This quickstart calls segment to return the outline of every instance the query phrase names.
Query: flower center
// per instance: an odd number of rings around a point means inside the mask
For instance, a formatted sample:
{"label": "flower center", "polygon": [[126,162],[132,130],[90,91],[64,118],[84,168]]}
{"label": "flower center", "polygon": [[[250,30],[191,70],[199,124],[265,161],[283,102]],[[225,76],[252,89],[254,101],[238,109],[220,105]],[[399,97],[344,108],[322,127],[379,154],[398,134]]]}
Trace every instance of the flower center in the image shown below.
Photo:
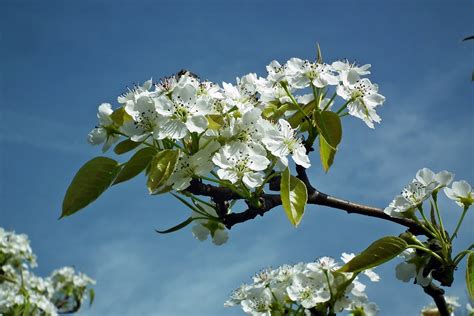
{"label": "flower center", "polygon": [[414,182],[409,185],[405,188],[403,189],[401,193],[403,197],[409,201],[414,204],[418,204],[422,201],[425,194],[425,186],[418,182]]}
{"label": "flower center", "polygon": [[175,118],[185,123],[189,115],[189,110],[187,106],[182,103],[177,103],[176,105],[175,103],[174,116]]}

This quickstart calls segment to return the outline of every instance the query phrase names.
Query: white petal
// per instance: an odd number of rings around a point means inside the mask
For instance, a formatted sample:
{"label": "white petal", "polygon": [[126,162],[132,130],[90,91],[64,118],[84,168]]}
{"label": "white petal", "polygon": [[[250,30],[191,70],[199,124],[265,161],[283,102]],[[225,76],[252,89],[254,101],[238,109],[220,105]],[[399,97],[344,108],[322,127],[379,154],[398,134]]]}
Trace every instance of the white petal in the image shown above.
{"label": "white petal", "polygon": [[363,273],[373,282],[378,282],[380,280],[380,276],[372,270],[370,269],[363,271]]}
{"label": "white petal", "polygon": [[350,66],[349,67],[348,63],[341,61],[336,61],[331,64],[334,69],[338,71],[345,71],[349,70]]}
{"label": "white petal", "polygon": [[279,119],[278,122],[281,128],[281,130],[283,137],[288,139],[292,139],[294,134],[294,131],[290,124],[286,120],[282,119]]}
{"label": "white petal", "polygon": [[454,177],[454,174],[445,170],[440,172],[435,175],[435,179],[440,185],[445,186],[449,185],[452,181]]}
{"label": "white petal", "polygon": [[201,115],[197,115],[189,118],[187,120],[185,124],[189,131],[192,132],[202,133],[207,127],[208,125],[208,121],[206,117]]}
{"label": "white petal", "polygon": [[192,178],[188,176],[184,176],[181,172],[181,174],[174,173],[170,180],[172,180],[172,188],[175,190],[180,191],[184,190],[188,187],[190,186],[190,181],[191,183]]}
{"label": "white petal", "polygon": [[456,195],[456,196],[460,197],[467,198],[469,197],[472,190],[472,189],[469,183],[463,180],[459,181],[457,181],[453,182],[452,187],[453,190]]}
{"label": "white petal", "polygon": [[212,112],[212,105],[209,100],[210,99],[202,97],[197,100],[195,105],[194,108],[196,110],[199,115],[206,115]]}
{"label": "white petal", "polygon": [[156,99],[156,111],[160,114],[166,116],[171,116],[174,112],[174,106],[167,96],[163,95]]}
{"label": "white petal", "polygon": [[88,142],[93,145],[97,145],[103,143],[107,138],[107,132],[105,128],[99,127],[98,128],[94,128],[88,135]]}
{"label": "white petal", "polygon": [[292,157],[296,164],[297,164],[304,167],[305,168],[309,168],[311,165],[309,158],[306,153],[306,150],[302,144],[301,146],[297,147],[293,152]]}
{"label": "white petal", "polygon": [[269,158],[268,160],[265,156],[255,155],[251,157],[251,160],[247,165],[249,168],[255,171],[261,171],[265,170],[270,163]]}
{"label": "white petal", "polygon": [[377,93],[374,93],[364,97],[364,101],[365,101],[367,105],[372,106],[380,105],[384,103],[385,99],[385,97]]}
{"label": "white petal", "polygon": [[145,90],[149,90],[152,86],[152,79],[150,79],[145,82],[143,84],[142,88]]}
{"label": "white petal", "polygon": [[186,125],[182,122],[178,120],[168,120],[159,130],[158,139],[163,139],[167,137],[168,137],[172,139],[181,139],[186,136],[188,131]]}
{"label": "white petal", "polygon": [[237,174],[235,171],[227,169],[219,169],[217,172],[218,175],[220,179],[224,180],[228,180],[232,183],[236,183],[239,179]]}
{"label": "white petal", "polygon": [[424,287],[428,286],[431,282],[432,278],[430,273],[426,276],[427,277],[423,276],[423,269],[420,269],[417,274],[416,277],[416,282],[422,286]]}
{"label": "white petal", "polygon": [[110,116],[113,112],[113,111],[110,104],[108,103],[103,103],[99,106],[98,110],[98,114],[97,114],[99,121],[100,124],[105,126],[110,125],[113,123],[112,118],[111,120]]}
{"label": "white petal", "polygon": [[358,72],[353,69],[352,69],[348,71],[343,81],[344,84],[347,85],[352,85],[356,83],[360,78],[360,76]]}
{"label": "white petal", "polygon": [[433,171],[428,168],[425,168],[421,169],[417,172],[415,177],[417,181],[421,183],[426,186],[430,184],[434,181],[435,175]]}
{"label": "white petal", "polygon": [[192,232],[195,238],[196,238],[201,241],[205,241],[210,233],[208,229],[201,224],[199,223],[192,227]]}
{"label": "white petal", "polygon": [[226,157],[223,151],[223,148],[216,153],[214,155],[211,161],[219,167],[225,169],[231,167],[231,165],[227,158]]}
{"label": "white petal", "polygon": [[246,186],[250,188],[254,188],[260,186],[263,182],[264,179],[263,174],[259,173],[256,173],[248,172],[246,173],[245,173],[242,179],[242,180]]}
{"label": "white petal", "polygon": [[405,262],[402,262],[396,266],[396,278],[404,282],[408,282],[410,279],[415,277],[416,273],[416,266],[413,264]]}
{"label": "white petal", "polygon": [[177,101],[175,102],[180,102],[190,104],[194,104],[196,99],[197,90],[196,89],[193,85],[189,84],[185,84],[184,86],[177,86],[174,90],[172,96],[173,100]]}
{"label": "white petal", "polygon": [[225,243],[228,239],[229,238],[227,230],[223,229],[217,229],[214,233],[213,237],[212,238],[214,244],[217,245],[221,245]]}

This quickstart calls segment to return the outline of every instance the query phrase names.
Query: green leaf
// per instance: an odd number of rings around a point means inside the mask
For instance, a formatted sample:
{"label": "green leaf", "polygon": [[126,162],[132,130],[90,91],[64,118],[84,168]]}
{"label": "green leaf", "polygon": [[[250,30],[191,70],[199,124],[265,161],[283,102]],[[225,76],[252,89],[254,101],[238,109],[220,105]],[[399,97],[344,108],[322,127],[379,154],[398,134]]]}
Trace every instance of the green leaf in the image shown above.
{"label": "green leaf", "polygon": [[138,142],[135,142],[129,139],[127,139],[119,143],[115,146],[114,151],[117,155],[120,155],[130,151],[134,149],[140,145],[142,143]]}
{"label": "green leaf", "polygon": [[305,184],[299,179],[291,175],[288,166],[282,173],[281,183],[280,187],[281,193],[282,204],[287,216],[293,226],[294,224],[295,228],[301,221],[305,208],[307,201],[307,189]]}
{"label": "green leaf", "polygon": [[341,268],[337,271],[344,272],[359,272],[382,264],[390,260],[398,255],[408,247],[407,243],[401,238],[393,236],[387,236],[376,241],[358,255],[348,262]]}
{"label": "green leaf", "polygon": [[113,122],[119,126],[122,126],[124,122],[126,122],[132,119],[130,115],[125,111],[124,107],[119,107],[121,108],[116,109],[110,116]]}
{"label": "green leaf", "polygon": [[217,130],[221,128],[224,123],[223,119],[221,116],[215,115],[209,115],[208,117],[207,115],[208,125],[208,129]]}
{"label": "green leaf", "polygon": [[147,184],[150,194],[154,194],[166,192],[167,188],[164,187],[166,182],[173,173],[179,158],[180,150],[164,150],[157,153],[154,157],[151,163],[150,171],[149,171]]}
{"label": "green leaf", "polygon": [[[297,128],[299,125],[301,131],[301,125],[306,122],[306,125],[309,125],[306,119],[305,120],[305,115],[300,111],[298,111],[288,119],[288,121],[293,128]],[[313,100],[307,104],[303,106],[302,105],[303,110],[306,115],[310,115],[313,110],[314,110],[316,106],[316,102]]]}
{"label": "green leaf", "polygon": [[150,163],[156,153],[156,148],[147,147],[140,150],[136,152],[124,166],[118,174],[116,178],[113,183],[113,185],[129,180],[134,177],[141,173]]}
{"label": "green leaf", "polygon": [[262,112],[262,114],[265,118],[269,119],[268,118],[272,117],[277,110],[278,109],[278,105],[273,103],[269,102],[265,107]]}
{"label": "green leaf", "polygon": [[22,315],[24,316],[28,316],[31,315],[31,311],[30,311],[32,306],[27,297],[27,300],[24,306],[23,307]]}
{"label": "green leaf", "polygon": [[325,172],[328,172],[329,169],[333,163],[336,152],[325,140],[322,136],[319,139],[320,151],[319,149],[321,163]]}
{"label": "green leaf", "polygon": [[469,295],[471,300],[474,300],[474,252],[470,252],[467,258],[466,271],[466,283]]}
{"label": "green leaf", "polygon": [[171,193],[172,195],[185,205],[194,211],[198,213],[200,212],[200,210],[196,208],[196,206],[187,201],[183,198],[176,194],[172,193]]}
{"label": "green leaf", "polygon": [[315,111],[314,114],[315,123],[319,133],[333,149],[337,150],[337,146],[338,146],[342,138],[342,126],[340,118],[337,114],[331,111],[323,111],[321,112]]}
{"label": "green leaf", "polygon": [[92,306],[93,303],[95,298],[95,293],[94,289],[90,288],[89,291],[89,306]]}
{"label": "green leaf", "polygon": [[112,159],[105,157],[96,157],[88,162],[79,169],[68,188],[63,201],[61,218],[71,215],[83,208],[98,198],[112,183],[120,169],[119,163]]}
{"label": "green leaf", "polygon": [[323,60],[321,50],[318,42],[317,45],[317,63],[322,63]]}
{"label": "green leaf", "polygon": [[191,217],[190,217],[181,223],[173,227],[163,231],[160,231],[155,229],[156,232],[161,234],[165,234],[169,233],[174,232],[183,228],[187,226],[191,223],[192,223],[194,219]]}
{"label": "green leaf", "polygon": [[333,163],[337,148],[342,138],[342,127],[340,117],[336,113],[329,111],[325,111],[319,112],[315,111],[314,114],[315,122],[319,133],[320,157],[323,168],[327,172]]}

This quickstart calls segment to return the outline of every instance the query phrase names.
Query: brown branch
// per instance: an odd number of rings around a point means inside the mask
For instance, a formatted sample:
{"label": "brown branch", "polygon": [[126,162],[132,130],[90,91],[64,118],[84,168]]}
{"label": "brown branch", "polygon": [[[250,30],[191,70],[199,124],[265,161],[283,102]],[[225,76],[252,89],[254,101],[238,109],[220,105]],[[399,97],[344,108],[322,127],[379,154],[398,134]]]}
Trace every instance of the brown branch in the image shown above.
{"label": "brown branch", "polygon": [[[382,219],[399,224],[408,228],[410,232],[416,235],[426,234],[424,228],[414,221],[410,219],[392,217],[384,213],[382,209],[359,204],[333,197],[321,192],[314,190],[311,194],[309,192],[307,204],[322,205],[337,209],[343,210],[350,214],[351,213],[373,217]],[[273,208],[282,204],[280,195],[272,194],[264,194],[262,197],[263,202],[260,208],[250,207],[245,211],[238,213],[230,213],[223,218],[225,224],[228,229],[237,224],[253,219],[258,215],[262,216]]]}
{"label": "brown branch", "polygon": [[334,197],[318,191],[315,191],[313,195],[308,197],[308,204],[314,204],[327,206],[329,207],[343,210],[350,214],[352,213],[357,214],[378,218],[397,223],[408,228],[410,232],[416,235],[424,235],[428,232],[420,225],[416,222],[410,219],[404,218],[400,218],[392,217],[385,213],[382,209],[374,207],[364,205],[352,202]]}
{"label": "brown branch", "polygon": [[[253,219],[258,215],[262,216],[273,208],[282,204],[280,195],[274,194],[263,194],[260,198],[260,207],[249,205],[248,210],[238,213],[233,213],[227,214],[226,201],[245,198],[230,189],[225,187],[218,187],[210,184],[206,184],[198,180],[194,179],[186,190],[193,194],[211,197],[219,207],[219,214],[227,228],[230,229],[235,225]],[[392,217],[384,213],[381,209],[351,202],[328,195],[317,190],[312,186],[306,173],[306,169],[297,165],[296,169],[298,178],[305,183],[308,191],[308,204],[322,205],[337,209],[343,210],[350,214],[353,213],[382,219],[399,224],[408,228],[410,232],[416,235],[426,234],[424,228],[411,219]],[[273,184],[273,188],[279,187],[279,179]]]}
{"label": "brown branch", "polygon": [[238,199],[243,199],[243,197],[238,194],[230,189],[225,187],[218,187],[208,184],[203,183],[196,179],[192,179],[190,186],[185,190],[188,192],[197,195],[207,196],[211,197],[215,201],[226,201]]}
{"label": "brown branch", "polygon": [[432,297],[437,307],[440,314],[440,316],[449,316],[450,314],[444,295],[444,290],[430,283],[427,287],[423,287],[425,293]]}

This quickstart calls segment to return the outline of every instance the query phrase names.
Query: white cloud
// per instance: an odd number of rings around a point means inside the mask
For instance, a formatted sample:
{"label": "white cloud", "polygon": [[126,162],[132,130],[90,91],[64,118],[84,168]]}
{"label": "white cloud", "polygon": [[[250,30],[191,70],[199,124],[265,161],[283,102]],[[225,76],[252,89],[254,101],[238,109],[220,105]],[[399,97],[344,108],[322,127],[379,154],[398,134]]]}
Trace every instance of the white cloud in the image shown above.
{"label": "white cloud", "polygon": [[88,131],[87,127],[79,126],[72,126],[64,122],[56,121],[40,116],[29,114],[24,114],[14,111],[8,110],[2,110],[1,115],[3,118],[0,130],[0,142],[10,143],[34,147],[59,152],[70,154],[76,154],[85,155],[87,146],[86,133],[80,140],[77,136],[80,131]]}

